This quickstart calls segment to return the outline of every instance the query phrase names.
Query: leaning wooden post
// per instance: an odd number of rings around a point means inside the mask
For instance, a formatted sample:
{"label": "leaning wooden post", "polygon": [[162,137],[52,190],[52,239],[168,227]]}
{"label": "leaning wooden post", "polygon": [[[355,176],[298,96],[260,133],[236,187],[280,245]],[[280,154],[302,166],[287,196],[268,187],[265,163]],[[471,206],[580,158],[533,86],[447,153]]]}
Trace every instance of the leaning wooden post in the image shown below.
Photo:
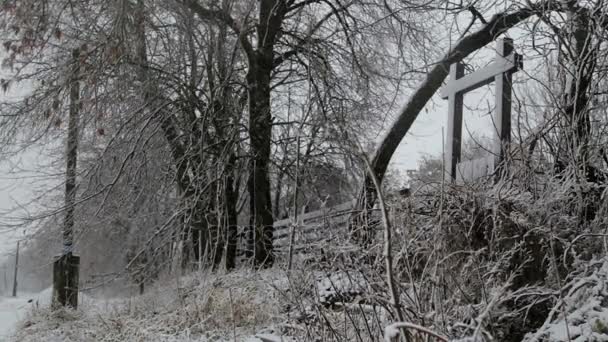
{"label": "leaning wooden post", "polygon": [[[505,72],[495,76],[495,104],[494,123],[496,130],[493,149],[493,153],[495,157],[495,165],[494,169],[497,180],[501,178],[506,170],[505,161],[508,153],[508,149],[511,139],[511,120],[512,86],[512,79],[513,72]],[[513,53],[513,39],[506,38],[498,41],[496,50],[497,54],[496,59],[504,59]]]}
{"label": "leaning wooden post", "polygon": [[81,105],[80,100],[80,48],[75,48],[72,53],[72,67],[70,79],[70,96],[67,145],[66,152],[66,173],[65,196],[65,214],[63,232],[63,251],[61,256],[55,260],[53,267],[53,305],[68,306],[76,310],[78,302],[79,258],[73,254],[74,214],[76,199],[76,182],[79,115]]}
{"label": "leaning wooden post", "polygon": [[[464,97],[464,93],[453,91],[448,96],[448,126],[447,149],[448,155],[446,159],[447,164],[445,170],[447,173],[447,178],[453,181],[456,180],[457,174],[457,166],[461,157],[461,145],[462,133]],[[460,63],[451,64],[450,71],[450,82],[456,81],[464,76],[464,64]]]}
{"label": "leaning wooden post", "polygon": [[18,275],[18,268],[19,254],[20,240],[18,240],[17,243],[15,259],[14,274],[14,278],[13,287],[12,296],[15,297],[17,296],[17,292],[18,280],[17,281]]}

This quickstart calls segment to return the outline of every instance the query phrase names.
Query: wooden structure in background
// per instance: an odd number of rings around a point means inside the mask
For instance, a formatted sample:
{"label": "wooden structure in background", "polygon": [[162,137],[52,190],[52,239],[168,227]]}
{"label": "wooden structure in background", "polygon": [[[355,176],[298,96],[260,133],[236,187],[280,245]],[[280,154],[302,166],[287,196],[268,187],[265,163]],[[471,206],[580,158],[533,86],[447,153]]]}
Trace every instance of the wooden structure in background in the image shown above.
{"label": "wooden structure in background", "polygon": [[[511,107],[512,85],[512,74],[523,67],[522,56],[514,52],[512,39],[498,40],[496,60],[491,64],[475,72],[465,75],[464,65],[460,62],[450,66],[450,78],[446,86],[441,90],[442,99],[448,99],[449,104],[448,117],[448,132],[446,154],[446,177],[452,181],[467,180],[496,172],[502,166],[506,155],[511,133]],[[464,95],[468,92],[493,82],[495,83],[496,107],[494,115],[495,137],[490,157],[467,162],[460,164],[461,154]]]}

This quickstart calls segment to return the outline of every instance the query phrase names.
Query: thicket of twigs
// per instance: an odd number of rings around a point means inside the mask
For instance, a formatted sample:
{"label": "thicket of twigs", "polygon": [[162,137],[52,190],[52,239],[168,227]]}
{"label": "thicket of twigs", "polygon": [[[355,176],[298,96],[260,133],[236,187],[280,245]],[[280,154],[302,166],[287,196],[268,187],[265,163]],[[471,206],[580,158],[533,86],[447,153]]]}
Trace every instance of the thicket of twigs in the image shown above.
{"label": "thicket of twigs", "polygon": [[[227,274],[222,271],[196,271],[185,278],[170,276],[158,281],[143,297],[134,297],[127,303],[116,299],[113,310],[87,310],[75,318],[57,317],[57,313],[37,312],[21,332],[22,336],[42,336],[48,323],[39,314],[72,329],[88,331],[116,341],[135,338],[186,341],[190,338],[244,339],[248,335],[268,333],[303,341],[381,341],[407,337],[409,341],[565,341],[573,340],[601,341],[608,325],[608,264],[605,259],[608,234],[606,189],[597,184],[576,182],[573,178],[534,176],[539,183],[503,181],[497,183],[481,181],[464,185],[423,184],[408,197],[394,197],[387,201],[393,265],[389,272],[386,266],[386,246],[383,238],[385,226],[375,214],[370,221],[376,232],[375,240],[364,249],[353,240],[334,238],[321,241],[309,249],[295,253],[292,271],[286,270],[286,259],[281,257],[273,268],[259,273],[244,267]],[[389,278],[393,281],[397,302],[388,284]],[[588,210],[594,210],[594,216],[581,215]]]}
{"label": "thicket of twigs", "polygon": [[[396,307],[387,282],[384,247],[381,242],[366,249],[330,252],[336,245],[325,246],[321,273],[325,275],[321,288],[322,294],[291,291],[294,308],[302,301],[312,304],[307,326],[316,332],[310,335],[325,340],[379,340],[389,323],[401,320],[412,325],[406,331],[426,337],[431,336],[416,327],[425,327],[452,339],[509,341],[534,340],[532,334],[569,314],[570,305],[580,309],[590,297],[601,300],[585,310],[605,311],[605,291],[588,293],[595,286],[605,286],[606,223],[606,188],[592,183],[581,184],[569,178],[544,178],[543,185],[535,188],[507,181],[496,184],[482,182],[462,186],[424,187],[407,199],[399,199],[392,203],[393,253],[394,260],[392,275],[399,297],[399,303]],[[579,318],[563,324],[574,326],[585,323],[595,327],[592,332],[602,335],[605,320],[597,323],[593,315],[582,314]],[[588,332],[571,327],[570,338],[574,339]],[[587,294],[572,302],[571,296],[582,289]],[[590,210],[595,211],[592,218],[582,214]]]}

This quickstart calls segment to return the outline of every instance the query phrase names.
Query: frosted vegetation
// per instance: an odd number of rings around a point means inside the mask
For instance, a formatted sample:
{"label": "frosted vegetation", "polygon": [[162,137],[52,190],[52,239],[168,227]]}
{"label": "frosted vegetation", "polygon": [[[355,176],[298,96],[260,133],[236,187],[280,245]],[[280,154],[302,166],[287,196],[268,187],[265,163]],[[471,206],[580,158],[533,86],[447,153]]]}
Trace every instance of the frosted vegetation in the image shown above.
{"label": "frosted vegetation", "polygon": [[[0,324],[0,339],[19,341],[249,341],[378,341],[525,342],[608,341],[608,123],[607,72],[608,3],[603,1],[509,0],[257,0],[7,0],[0,2],[0,34],[3,70],[0,79],[0,163],[7,189],[21,184],[28,189],[0,211],[0,229],[20,237],[17,299],[0,299],[0,315],[15,314]],[[79,256],[79,308],[51,303],[53,259]],[[445,102],[438,93],[447,80],[470,84],[481,85],[473,94],[452,93]],[[458,162],[489,166],[470,180],[449,173]],[[14,254],[5,259],[2,295],[11,295],[12,270],[17,261]],[[491,73],[495,65],[504,65],[510,60],[508,73]],[[465,113],[462,140],[458,136],[461,107]],[[512,46],[519,56],[493,52]],[[424,130],[441,132],[427,138]],[[456,79],[461,70],[470,78]],[[504,87],[486,86],[491,81]]]}

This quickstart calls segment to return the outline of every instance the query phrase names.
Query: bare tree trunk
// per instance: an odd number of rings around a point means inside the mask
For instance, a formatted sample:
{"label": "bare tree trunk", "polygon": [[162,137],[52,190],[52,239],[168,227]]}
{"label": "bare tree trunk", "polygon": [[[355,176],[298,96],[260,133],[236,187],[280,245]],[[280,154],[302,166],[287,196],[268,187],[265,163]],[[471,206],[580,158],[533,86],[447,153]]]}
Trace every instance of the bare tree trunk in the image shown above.
{"label": "bare tree trunk", "polygon": [[[555,164],[565,166],[568,162],[577,172],[577,179],[592,182],[601,182],[600,173],[592,163],[589,153],[589,147],[591,135],[591,112],[589,107],[593,75],[596,70],[599,45],[594,37],[595,32],[599,29],[596,22],[592,20],[587,12],[582,12],[576,9],[572,9],[567,12],[568,21],[566,27],[568,45],[563,53],[565,57],[565,63],[563,67],[566,74],[566,86],[564,98],[563,120],[566,124],[566,131],[564,135],[566,139],[566,153],[558,153],[556,159],[562,154],[571,157],[566,161],[562,160]],[[579,195],[581,200],[579,217],[582,222],[594,220],[598,208],[598,201],[593,198],[601,196],[592,192],[581,192]]]}
{"label": "bare tree trunk", "polygon": [[257,266],[271,266],[274,261],[272,241],[273,241],[273,221],[271,197],[271,189],[269,177],[269,169],[271,154],[272,121],[270,109],[270,69],[268,65],[264,66],[260,65],[259,57],[250,62],[250,68],[247,78],[249,93],[249,110],[250,114],[249,129],[251,156],[248,185],[250,200],[250,225],[253,232],[253,246],[249,246],[254,251],[254,261]]}
{"label": "bare tree trunk", "polygon": [[286,14],[288,10],[288,0],[260,0],[256,29],[255,46],[241,30],[239,24],[232,19],[225,9],[218,11],[206,9],[195,0],[183,0],[184,4],[198,14],[200,18],[207,21],[222,22],[228,25],[234,30],[247,57],[248,65],[248,71],[246,79],[248,91],[249,117],[250,158],[250,168],[248,178],[248,189],[250,204],[250,226],[248,234],[249,249],[253,250],[254,261],[257,266],[270,267],[274,261],[272,242],[273,238],[273,218],[269,172],[271,152],[272,130],[272,120],[270,102],[271,75],[274,65],[274,48]]}
{"label": "bare tree trunk", "polygon": [[588,15],[575,10],[567,11],[568,21],[569,45],[567,48],[565,66],[567,76],[564,115],[572,131],[567,133],[570,149],[569,154],[575,157],[573,161],[585,171],[589,164],[588,148],[591,126],[590,114],[588,106],[589,102],[589,93],[596,64],[597,52],[590,25],[590,19]]}
{"label": "bare tree trunk", "polygon": [[209,226],[202,214],[207,210],[199,206],[193,206],[195,207],[189,210],[191,217],[188,225],[190,228],[190,236],[188,237],[191,242],[191,250],[192,260],[186,260],[187,263],[191,261],[200,265],[203,261],[205,254],[208,253],[209,245],[211,240],[209,234]]}
{"label": "bare tree trunk", "polygon": [[238,197],[238,192],[235,188],[235,180],[234,173],[236,156],[233,151],[228,159],[225,183],[224,189],[226,217],[226,222],[227,229],[226,236],[226,269],[231,270],[235,268],[236,264],[237,236],[237,209],[236,209]]}
{"label": "bare tree trunk", "polygon": [[[186,265],[191,261],[188,256],[192,255],[195,261],[200,261],[208,240],[207,236],[208,232],[204,216],[206,208],[202,194],[197,193],[193,180],[198,180],[202,177],[191,177],[189,172],[198,173],[196,166],[200,167],[201,160],[196,153],[189,153],[192,149],[196,150],[199,146],[195,143],[193,148],[189,148],[180,139],[180,133],[175,124],[174,115],[168,111],[163,109],[164,105],[158,86],[149,73],[149,65],[147,53],[145,26],[145,5],[143,0],[138,0],[135,12],[135,25],[136,33],[135,59],[138,67],[138,76],[142,89],[142,100],[150,111],[158,111],[157,115],[159,119],[161,128],[169,146],[176,171],[176,181],[182,195],[181,199],[189,208],[186,212],[184,221],[187,225],[181,238],[190,240],[184,244],[182,266]],[[201,138],[196,132],[191,135],[198,143]],[[196,170],[191,170],[190,164]],[[196,74],[195,67],[192,72]],[[191,97],[189,101],[194,101]]]}
{"label": "bare tree trunk", "polygon": [[216,269],[220,266],[224,252],[226,241],[225,207],[224,204],[225,198],[224,183],[221,176],[223,172],[219,166],[216,174],[218,175],[218,179],[216,182],[214,214],[215,216],[215,226],[210,229],[210,244],[209,242],[211,260],[213,263],[213,268]]}
{"label": "bare tree trunk", "polygon": [[274,263],[273,246],[273,218],[269,172],[271,153],[272,131],[272,119],[270,103],[271,93],[270,89],[274,58],[274,46],[287,10],[287,4],[285,0],[260,0],[257,30],[257,49],[252,49],[249,42],[242,42],[243,47],[246,52],[249,65],[249,69],[246,77],[249,97],[249,130],[251,150],[251,162],[248,183],[250,202],[250,224],[253,230],[255,242],[254,247],[254,261],[257,266],[268,267]]}

